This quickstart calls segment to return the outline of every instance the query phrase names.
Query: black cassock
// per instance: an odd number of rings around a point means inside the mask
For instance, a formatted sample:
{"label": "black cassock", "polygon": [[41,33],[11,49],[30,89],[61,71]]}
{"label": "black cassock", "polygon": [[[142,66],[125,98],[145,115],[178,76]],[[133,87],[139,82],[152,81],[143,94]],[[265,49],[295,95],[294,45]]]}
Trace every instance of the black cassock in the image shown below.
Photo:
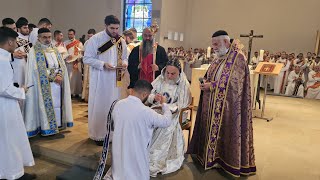
{"label": "black cassock", "polygon": [[[139,78],[140,70],[138,69],[139,61],[139,49],[140,45],[133,49],[129,56],[128,63],[128,71],[130,75],[130,84],[128,88],[133,88],[134,86],[134,85]],[[166,52],[164,48],[162,46],[158,45],[157,47],[156,58],[156,65],[158,65],[159,69],[159,71],[156,71],[155,74],[155,78],[160,75],[161,71],[166,65],[168,61],[168,57]]]}

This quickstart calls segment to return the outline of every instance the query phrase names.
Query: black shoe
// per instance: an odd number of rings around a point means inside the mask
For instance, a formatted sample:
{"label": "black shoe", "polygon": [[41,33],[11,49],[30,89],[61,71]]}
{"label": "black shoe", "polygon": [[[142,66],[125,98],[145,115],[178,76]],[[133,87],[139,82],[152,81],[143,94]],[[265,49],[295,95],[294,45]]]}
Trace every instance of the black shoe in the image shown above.
{"label": "black shoe", "polygon": [[18,179],[19,180],[32,180],[37,178],[37,175],[35,174],[31,174],[25,173],[23,176]]}
{"label": "black shoe", "polygon": [[95,141],[96,145],[99,146],[103,146],[103,142],[105,141]]}

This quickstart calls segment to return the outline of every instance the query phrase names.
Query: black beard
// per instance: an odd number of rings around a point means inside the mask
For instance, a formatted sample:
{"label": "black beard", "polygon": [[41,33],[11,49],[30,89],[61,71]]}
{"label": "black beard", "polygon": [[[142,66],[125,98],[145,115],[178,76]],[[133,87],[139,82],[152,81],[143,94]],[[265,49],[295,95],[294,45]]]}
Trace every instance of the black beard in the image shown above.
{"label": "black beard", "polygon": [[116,38],[112,36],[112,34],[107,30],[109,29],[106,29],[106,33],[111,37],[114,38]]}
{"label": "black beard", "polygon": [[144,40],[143,43],[142,53],[142,57],[145,58],[145,57],[153,52],[153,40]]}

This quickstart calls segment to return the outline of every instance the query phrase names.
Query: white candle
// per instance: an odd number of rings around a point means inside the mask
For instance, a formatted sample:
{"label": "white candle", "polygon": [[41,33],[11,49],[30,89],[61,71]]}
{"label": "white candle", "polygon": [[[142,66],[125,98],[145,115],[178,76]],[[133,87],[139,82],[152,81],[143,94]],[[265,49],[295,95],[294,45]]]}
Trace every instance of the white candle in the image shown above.
{"label": "white candle", "polygon": [[260,50],[259,61],[263,61],[264,51],[265,50]]}
{"label": "white candle", "polygon": [[211,49],[210,45],[207,49],[207,58],[210,58],[211,56]]}

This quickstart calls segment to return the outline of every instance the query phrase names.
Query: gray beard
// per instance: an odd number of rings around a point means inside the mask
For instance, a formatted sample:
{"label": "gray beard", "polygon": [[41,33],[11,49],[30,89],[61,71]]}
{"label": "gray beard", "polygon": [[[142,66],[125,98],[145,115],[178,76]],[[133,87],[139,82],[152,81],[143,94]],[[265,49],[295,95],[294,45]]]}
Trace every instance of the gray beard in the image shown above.
{"label": "gray beard", "polygon": [[153,51],[153,40],[146,40],[148,41],[143,41],[142,56],[144,58],[148,55],[152,53]]}

